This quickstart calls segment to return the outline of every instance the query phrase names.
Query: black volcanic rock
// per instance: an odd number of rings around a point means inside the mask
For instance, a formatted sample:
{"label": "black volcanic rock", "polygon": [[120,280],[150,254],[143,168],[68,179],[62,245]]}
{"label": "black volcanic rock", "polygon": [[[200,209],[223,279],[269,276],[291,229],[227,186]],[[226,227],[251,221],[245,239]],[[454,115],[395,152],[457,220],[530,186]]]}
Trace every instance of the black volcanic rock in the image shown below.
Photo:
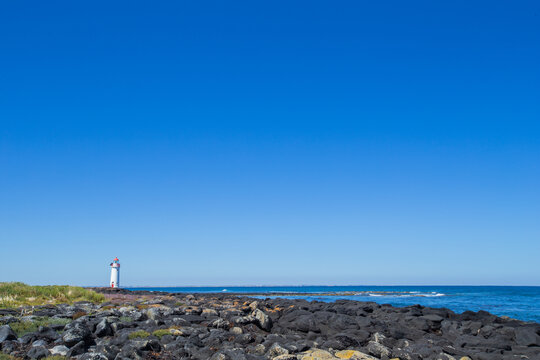
{"label": "black volcanic rock", "polygon": [[[121,300],[101,305],[82,303],[37,308],[36,312],[68,320],[76,314],[84,314],[63,327],[54,322],[18,339],[9,326],[0,326],[0,343],[2,351],[18,357],[35,358],[63,349],[63,353],[83,360],[162,359],[200,359],[299,360],[305,358],[337,359],[342,358],[378,359],[451,360],[467,356],[471,359],[540,359],[540,324],[523,322],[495,316],[486,312],[468,312],[457,314],[449,310],[412,306],[399,308],[371,303],[351,301],[338,301],[334,303],[310,302],[299,299],[268,299],[255,301],[249,297],[226,294],[197,294],[193,295],[107,289],[102,291]],[[16,323],[22,320],[12,311],[0,311],[0,323]],[[25,317],[30,322],[35,317]]]}
{"label": "black volcanic rock", "polygon": [[44,346],[34,346],[27,352],[27,357],[31,359],[41,359],[46,357],[50,354],[48,349]]}
{"label": "black volcanic rock", "polygon": [[62,336],[62,339],[66,345],[70,347],[78,343],[87,341],[91,337],[91,333],[87,326],[83,323],[78,321],[74,321],[66,326],[66,330]]}
{"label": "black volcanic rock", "polygon": [[9,325],[2,325],[4,326],[0,326],[0,343],[1,343],[7,340],[16,340],[17,338],[16,334],[15,333],[11,328]]}

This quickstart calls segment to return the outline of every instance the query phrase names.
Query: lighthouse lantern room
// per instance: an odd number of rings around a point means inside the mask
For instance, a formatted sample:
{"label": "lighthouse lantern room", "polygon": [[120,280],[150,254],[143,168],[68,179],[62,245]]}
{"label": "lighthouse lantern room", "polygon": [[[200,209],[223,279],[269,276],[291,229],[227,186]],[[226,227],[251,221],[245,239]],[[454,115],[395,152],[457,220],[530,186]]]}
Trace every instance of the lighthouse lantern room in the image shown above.
{"label": "lighthouse lantern room", "polygon": [[119,259],[116,257],[110,265],[111,269],[111,273],[110,284],[111,288],[118,288],[119,286],[119,278],[120,266]]}

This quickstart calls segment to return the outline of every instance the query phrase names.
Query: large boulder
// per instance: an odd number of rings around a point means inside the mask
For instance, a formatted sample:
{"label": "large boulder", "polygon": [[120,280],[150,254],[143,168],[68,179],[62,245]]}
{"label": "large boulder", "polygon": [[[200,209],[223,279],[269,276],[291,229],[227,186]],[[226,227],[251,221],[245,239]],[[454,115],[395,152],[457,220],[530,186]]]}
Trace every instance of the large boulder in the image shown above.
{"label": "large boulder", "polygon": [[7,340],[1,343],[0,344],[0,350],[1,348],[2,352],[7,353],[7,354],[12,353],[19,349],[19,348],[21,344],[16,340]]}
{"label": "large boulder", "polygon": [[62,339],[66,345],[70,347],[82,341],[87,341],[91,336],[91,332],[84,323],[80,322],[72,322],[66,326],[66,330],[63,335]]}
{"label": "large boulder", "polygon": [[106,318],[103,318],[96,326],[95,335],[98,337],[110,336],[113,332],[109,322]]}
{"label": "large boulder", "polygon": [[391,351],[389,348],[378,342],[373,341],[369,341],[369,342],[366,348],[369,353],[374,356],[381,358],[384,356],[389,358],[391,355]]}
{"label": "large boulder", "polygon": [[289,351],[283,347],[278,343],[274,343],[268,350],[267,355],[267,357],[273,358],[278,356],[280,355],[284,355],[289,354]]}
{"label": "large boulder", "polygon": [[246,334],[241,334],[236,336],[235,338],[235,342],[242,345],[246,345],[251,343],[254,342],[255,338],[252,334],[248,333],[244,333]]}
{"label": "large boulder", "polygon": [[204,308],[202,311],[201,315],[204,317],[211,317],[218,316],[218,312],[214,309],[210,308]]}
{"label": "large boulder", "polygon": [[206,347],[210,347],[219,348],[223,342],[225,342],[228,337],[230,336],[228,332],[222,329],[212,329],[209,335],[202,340],[204,344]]}
{"label": "large boulder", "polygon": [[160,308],[152,307],[153,308],[148,308],[145,313],[148,318],[148,319],[155,320],[159,320],[161,317],[161,312]]}
{"label": "large boulder", "polygon": [[270,331],[272,327],[272,321],[270,317],[265,313],[259,309],[255,308],[252,313],[251,315],[255,318],[255,324],[262,329],[266,331]]}
{"label": "large boulder", "polygon": [[232,318],[232,321],[236,324],[244,325],[254,323],[256,320],[254,316],[250,315],[245,315],[247,316],[236,316]]}
{"label": "large boulder", "polygon": [[341,333],[336,335],[332,338],[323,343],[324,348],[332,348],[338,350],[342,350],[358,346],[359,342],[355,338],[354,336],[345,333]]}
{"label": "large boulder", "polygon": [[49,341],[54,341],[60,338],[60,336],[57,331],[56,331],[50,327],[48,327],[40,326],[37,332],[35,333],[37,338]]}
{"label": "large boulder", "polygon": [[123,345],[122,349],[115,358],[115,359],[120,360],[125,360],[123,359],[130,360],[141,360],[143,359],[143,355],[141,351],[131,343],[129,343],[124,346]]}
{"label": "large boulder", "polygon": [[41,359],[46,357],[49,356],[49,352],[46,347],[42,346],[34,346],[27,352],[27,357],[31,359]]}
{"label": "large boulder", "polygon": [[66,355],[66,357],[70,358],[78,355],[82,355],[86,350],[86,345],[84,340],[77,342],[73,347],[71,347]]}
{"label": "large boulder", "polygon": [[108,360],[112,360],[116,357],[120,350],[116,346],[104,344],[100,344],[96,346],[95,352],[103,355],[107,357]]}
{"label": "large boulder", "polygon": [[231,326],[230,322],[221,318],[217,318],[216,320],[212,321],[209,325],[209,327],[212,327],[222,329],[229,329]]}
{"label": "large boulder", "polygon": [[64,345],[59,345],[55,346],[51,349],[50,350],[51,355],[64,356],[66,356],[69,350],[69,348]]}
{"label": "large boulder", "polygon": [[47,342],[45,340],[41,339],[34,341],[31,346],[33,347],[40,346],[45,346],[45,347],[47,346]]}
{"label": "large boulder", "polygon": [[530,327],[519,327],[515,329],[515,340],[518,345],[527,346],[540,346],[540,337],[538,334],[536,327],[528,326]]}
{"label": "large boulder", "polygon": [[230,332],[235,335],[239,335],[243,333],[243,331],[241,327],[232,327],[231,329],[230,327]]}
{"label": "large boulder", "polygon": [[15,340],[17,339],[17,335],[15,333],[9,325],[2,325],[4,326],[0,326],[0,343],[1,343],[7,340]]}
{"label": "large boulder", "polygon": [[306,315],[308,314],[302,315],[295,319],[293,319],[287,327],[299,331],[307,333],[311,331],[319,334],[320,330],[319,324],[315,320],[312,314]]}

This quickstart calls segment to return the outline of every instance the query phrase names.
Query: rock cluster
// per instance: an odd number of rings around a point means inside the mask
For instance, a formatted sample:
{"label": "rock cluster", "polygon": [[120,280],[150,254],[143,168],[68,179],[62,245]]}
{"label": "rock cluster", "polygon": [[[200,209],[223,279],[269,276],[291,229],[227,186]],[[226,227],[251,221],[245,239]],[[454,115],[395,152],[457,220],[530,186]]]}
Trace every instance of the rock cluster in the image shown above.
{"label": "rock cluster", "polygon": [[[21,358],[39,359],[53,355],[84,360],[165,359],[260,360],[392,359],[411,360],[431,359],[435,360],[470,359],[475,360],[540,359],[540,324],[498,317],[482,311],[457,314],[449,310],[414,306],[400,308],[372,303],[349,301],[337,301],[333,303],[309,302],[302,300],[274,299],[256,300],[252,298],[217,294],[197,295],[145,293],[145,300],[133,300],[97,305],[86,303],[42,307],[22,319],[14,312],[0,311],[0,344],[2,352]],[[11,327],[18,322],[45,319],[67,319],[67,324],[40,326],[37,330],[23,334],[16,334]]]}

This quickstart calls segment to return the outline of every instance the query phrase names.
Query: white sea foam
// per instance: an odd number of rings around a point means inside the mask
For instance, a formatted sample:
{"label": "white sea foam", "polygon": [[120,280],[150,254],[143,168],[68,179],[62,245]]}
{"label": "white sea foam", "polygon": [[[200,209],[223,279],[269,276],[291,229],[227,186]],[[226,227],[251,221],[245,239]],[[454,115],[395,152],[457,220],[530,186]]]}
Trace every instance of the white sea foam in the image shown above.
{"label": "white sea foam", "polygon": [[386,292],[358,292],[353,295],[360,296],[381,297],[435,297],[446,296],[446,294],[434,292],[427,293],[423,293],[418,291],[404,292],[395,292],[390,291]]}

